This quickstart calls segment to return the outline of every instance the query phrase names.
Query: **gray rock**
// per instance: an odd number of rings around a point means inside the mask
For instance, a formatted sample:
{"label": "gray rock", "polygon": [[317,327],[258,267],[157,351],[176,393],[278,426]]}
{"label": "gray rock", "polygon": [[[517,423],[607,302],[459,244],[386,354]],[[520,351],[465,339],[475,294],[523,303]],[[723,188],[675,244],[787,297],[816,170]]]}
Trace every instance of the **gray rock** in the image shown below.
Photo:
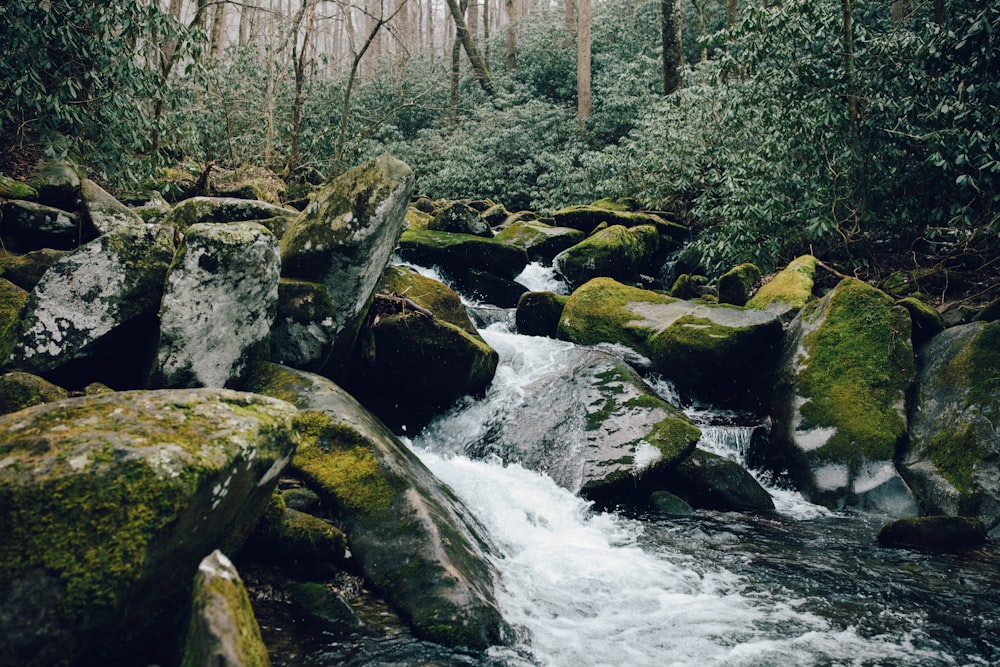
{"label": "gray rock", "polygon": [[432,231],[468,234],[489,238],[493,238],[493,232],[489,225],[476,210],[461,202],[449,202],[440,208],[429,222],[427,228]]}
{"label": "gray rock", "polygon": [[[103,355],[102,342],[125,325],[156,313],[162,292],[163,280],[174,251],[172,232],[152,224],[120,229],[98,238],[63,256],[46,271],[27,299],[18,322],[9,329],[3,351],[5,365],[44,375],[75,360]],[[117,350],[120,362],[125,363],[123,351]]]}
{"label": "gray rock", "polygon": [[290,218],[298,215],[298,211],[262,201],[242,199],[230,197],[215,197],[197,196],[179,202],[160,220],[160,224],[177,226],[182,232],[193,225],[201,223],[228,223],[252,221],[265,221],[276,218]]}
{"label": "gray rock", "polygon": [[41,165],[38,171],[30,178],[29,183],[38,192],[38,202],[44,205],[69,211],[76,211],[81,185],[81,180],[76,167],[66,162],[50,162]]}
{"label": "gray rock", "polygon": [[264,510],[278,478],[296,449],[291,426],[297,410],[282,401],[224,390],[126,391],[62,400],[0,416],[0,497],[4,498],[4,539],[0,562],[0,664],[149,664],[122,658],[179,634],[195,568],[204,555],[217,548],[233,552],[239,549]]}
{"label": "gray rock", "polygon": [[335,309],[334,320],[337,342],[326,374],[337,376],[342,370],[378,279],[390,261],[402,230],[407,206],[414,184],[414,175],[406,164],[388,155],[351,169],[322,187],[306,209],[293,223],[281,241],[282,276],[319,283],[326,286]]}
{"label": "gray rock", "polygon": [[268,354],[270,329],[276,313],[280,264],[277,241],[268,230],[253,221],[229,224],[201,223],[189,228],[168,275],[160,311],[160,335],[150,382],[152,387],[214,387],[237,386],[254,361]]}
{"label": "gray rock", "polygon": [[191,617],[185,641],[182,665],[224,667],[268,667],[270,662],[246,589],[234,565],[221,551],[215,550],[201,561],[194,582],[191,607]]}
{"label": "gray rock", "polygon": [[320,372],[325,367],[333,352],[337,331],[335,316],[336,309],[324,284],[283,278],[279,281],[277,313],[271,332],[271,361],[311,372]]}
{"label": "gray rock", "polygon": [[5,245],[22,252],[48,248],[67,250],[77,247],[83,240],[79,217],[74,213],[41,204],[26,201],[12,200],[0,204],[0,219],[2,219],[2,238]]}
{"label": "gray rock", "polygon": [[88,179],[82,179],[81,184],[82,214],[88,228],[87,233],[88,238],[95,238],[104,234],[123,228],[138,228],[143,226],[144,221],[140,215],[127,207],[94,182]]}

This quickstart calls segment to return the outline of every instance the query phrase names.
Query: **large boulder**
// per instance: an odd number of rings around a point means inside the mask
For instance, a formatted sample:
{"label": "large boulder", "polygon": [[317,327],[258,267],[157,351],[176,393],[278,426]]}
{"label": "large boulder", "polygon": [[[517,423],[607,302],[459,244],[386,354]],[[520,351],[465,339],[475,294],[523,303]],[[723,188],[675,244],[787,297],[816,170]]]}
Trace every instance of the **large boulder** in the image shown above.
{"label": "large boulder", "polygon": [[482,394],[492,381],[498,362],[498,354],[479,335],[463,309],[459,297],[449,287],[408,270],[390,269],[384,276],[366,322],[360,330],[351,368],[349,388],[360,401],[393,428],[415,429],[421,427],[431,418],[462,396]]}
{"label": "large boulder", "polygon": [[744,306],[751,296],[761,280],[761,273],[759,268],[751,263],[742,263],[719,277],[718,286],[718,299],[720,303]]}
{"label": "large boulder", "polygon": [[81,364],[92,364],[97,379],[113,386],[124,385],[138,386],[149,352],[145,340],[155,333],[154,320],[162,292],[164,277],[174,252],[173,235],[169,229],[153,225],[121,228],[98,238],[63,256],[46,271],[27,299],[18,321],[9,329],[0,349],[3,353],[0,364],[38,374],[70,377]]}
{"label": "large boulder", "polygon": [[523,248],[494,238],[490,239],[473,235],[410,229],[403,233],[400,239],[400,255],[404,260],[418,265],[439,267],[451,276],[461,278],[473,269],[484,271],[511,280],[523,271],[528,262],[527,254]]}
{"label": "large boulder", "polygon": [[679,243],[687,236],[689,229],[658,213],[630,210],[629,206],[607,200],[601,200],[592,204],[571,206],[554,211],[553,216],[556,226],[575,228],[591,235],[600,225],[614,226],[619,225],[628,228],[645,225],[652,225],[660,231],[661,235],[673,241],[673,246]]}
{"label": "large boulder", "polygon": [[292,423],[297,410],[282,401],[224,390],[126,391],[67,399],[0,416],[0,613],[0,665],[161,664],[180,630],[197,562],[214,549],[237,551],[264,510],[279,475],[294,453]]}
{"label": "large boulder", "polygon": [[784,321],[790,321],[813,297],[814,278],[818,262],[812,255],[804,255],[794,260],[765,284],[747,301],[746,306],[750,308],[765,310],[776,315]]}
{"label": "large boulder", "polygon": [[340,375],[366,311],[375,286],[383,270],[389,263],[401,234],[408,202],[414,186],[414,174],[406,164],[388,154],[349,170],[323,186],[300,216],[294,220],[281,241],[282,276],[324,284],[334,305],[335,349],[322,373],[335,377]]}
{"label": "large boulder", "polygon": [[697,448],[678,465],[667,473],[665,487],[694,507],[722,511],[745,511],[768,512],[775,509],[770,495],[742,465],[716,454]]}
{"label": "large boulder", "polygon": [[553,265],[571,287],[577,287],[593,278],[603,276],[626,282],[638,280],[642,274],[656,271],[658,261],[662,259],[659,233],[653,225],[641,225],[630,228],[615,224],[596,232],[579,243],[559,253],[553,260]]}
{"label": "large boulder", "polygon": [[593,500],[601,507],[640,506],[657,490],[672,490],[665,480],[669,470],[679,464],[695,447],[701,433],[678,410],[652,392],[631,368],[615,356],[599,351],[577,348],[566,351],[565,365],[536,379],[523,389],[521,400],[512,402],[502,413],[492,415],[466,447],[466,452],[474,457],[498,456],[505,461],[547,474],[559,485]]}
{"label": "large boulder", "polygon": [[67,250],[77,247],[83,241],[80,219],[75,213],[36,203],[26,201],[12,200],[0,204],[0,238],[5,246],[21,252],[49,248]]}
{"label": "large boulder", "polygon": [[181,667],[269,667],[270,661],[245,587],[233,563],[220,550],[215,550],[200,562],[194,584],[191,606],[191,614],[181,662]]}
{"label": "large boulder", "polygon": [[349,537],[352,559],[367,579],[409,623],[417,636],[446,645],[481,649],[509,641],[508,630],[497,607],[488,557],[494,552],[480,526],[407,447],[376,418],[341,388],[321,376],[270,365],[261,368],[256,388],[263,393],[283,397],[307,413],[296,422],[300,443],[293,465],[297,473],[314,489]]}
{"label": "large boulder", "polygon": [[141,228],[145,222],[139,214],[124,205],[93,181],[89,179],[82,179],[81,184],[81,212],[86,228],[86,238],[95,238],[104,234],[123,228]]}
{"label": "large boulder", "polygon": [[883,546],[954,551],[982,547],[987,541],[987,532],[982,522],[977,519],[968,517],[934,515],[921,517],[912,517],[897,519],[888,523],[882,527],[877,535],[877,541]]}
{"label": "large boulder", "polygon": [[527,292],[521,296],[517,304],[515,316],[515,322],[518,333],[535,336],[556,337],[559,322],[568,297],[548,291],[539,291],[535,292]]}
{"label": "large boulder", "polygon": [[910,335],[910,315],[886,294],[856,279],[845,279],[819,301],[807,305],[790,325],[773,396],[775,425],[772,435],[774,444],[788,457],[782,464],[788,466],[812,501],[836,508],[848,508],[885,513],[893,517],[915,516],[918,508],[910,490],[896,471],[895,461],[907,436],[906,396],[914,381],[914,358]]}
{"label": "large boulder", "polygon": [[586,234],[579,230],[568,227],[557,227],[538,220],[519,220],[506,227],[495,236],[498,240],[524,248],[530,260],[542,262],[547,265],[552,263],[553,258],[561,252],[585,240]]}
{"label": "large boulder", "polygon": [[189,227],[168,274],[160,310],[160,334],[150,381],[151,387],[237,387],[254,361],[269,354],[269,332],[276,313],[280,264],[277,241],[269,231],[254,221],[228,224],[202,223]]}
{"label": "large boulder", "polygon": [[320,372],[327,363],[333,351],[337,336],[337,330],[335,317],[336,307],[330,297],[328,289],[324,284],[301,280],[281,278],[278,287],[277,314],[271,330],[271,361],[313,372]]}
{"label": "large boulder", "polygon": [[477,211],[467,204],[458,201],[445,203],[428,222],[427,229],[434,231],[468,234],[490,238],[494,236],[489,224],[480,215]]}
{"label": "large boulder", "polygon": [[16,254],[0,250],[0,275],[19,287],[27,291],[33,290],[47,270],[68,252],[52,249],[41,249],[21,254]]}
{"label": "large boulder", "polygon": [[650,360],[652,369],[674,381],[680,391],[700,399],[734,407],[758,407],[766,394],[781,345],[782,327],[777,318],[769,313],[731,306],[700,303],[672,298],[659,293],[627,286],[608,278],[596,278],[575,290],[566,303],[559,324],[559,336],[579,344],[617,343],[629,347]]}
{"label": "large boulder", "polygon": [[300,213],[296,210],[287,208],[263,201],[230,197],[217,197],[197,196],[179,202],[160,220],[160,224],[173,225],[183,232],[192,225],[202,223],[227,223],[253,221],[258,221],[280,238],[288,228],[291,219]]}
{"label": "large boulder", "polygon": [[917,392],[910,413],[909,448],[903,460],[903,474],[919,496],[924,513],[979,516],[995,536],[1000,524],[1000,440],[997,436],[1000,419],[1000,323],[976,322],[944,330],[922,348],[918,356]]}

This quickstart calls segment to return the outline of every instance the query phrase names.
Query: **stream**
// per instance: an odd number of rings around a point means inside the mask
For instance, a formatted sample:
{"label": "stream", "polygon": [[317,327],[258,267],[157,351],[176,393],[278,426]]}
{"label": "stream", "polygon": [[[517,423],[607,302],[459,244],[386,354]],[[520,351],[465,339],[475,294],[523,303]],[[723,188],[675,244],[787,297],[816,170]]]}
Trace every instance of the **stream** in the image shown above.
{"label": "stream", "polygon": [[[497,459],[473,460],[463,452],[486,422],[519,402],[530,380],[558,368],[572,343],[512,333],[511,313],[487,308],[492,314],[480,333],[500,353],[500,366],[485,398],[463,402],[406,442],[442,481],[453,489],[499,547],[494,561],[498,599],[505,619],[515,628],[518,640],[512,647],[492,649],[486,656],[468,656],[412,639],[402,630],[383,637],[363,636],[302,650],[301,660],[274,664],[546,666],[586,667],[604,665],[657,666],[916,665],[1000,665],[1000,552],[994,544],[980,550],[951,554],[881,548],[874,537],[887,517],[833,512],[813,504],[766,475],[757,476],[773,497],[777,512],[767,515],[697,511],[689,517],[632,516],[594,512],[588,503],[543,475]],[[703,429],[701,447],[745,464],[753,426],[700,405],[685,411]],[[520,279],[532,289],[553,289],[544,270],[534,265]],[[651,387],[676,402],[669,383],[650,377]]]}

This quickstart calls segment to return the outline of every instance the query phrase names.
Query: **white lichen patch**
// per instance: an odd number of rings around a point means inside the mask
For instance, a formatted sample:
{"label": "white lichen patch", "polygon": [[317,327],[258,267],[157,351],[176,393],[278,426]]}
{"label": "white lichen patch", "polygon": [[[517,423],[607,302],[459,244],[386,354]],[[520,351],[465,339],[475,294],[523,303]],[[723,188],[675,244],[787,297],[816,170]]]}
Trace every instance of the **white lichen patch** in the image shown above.
{"label": "white lichen patch", "polygon": [[796,430],[793,434],[794,441],[797,448],[805,452],[813,451],[826,445],[829,441],[839,430],[834,427],[816,427],[816,428],[805,430]]}
{"label": "white lichen patch", "polygon": [[832,464],[820,467],[814,470],[813,477],[817,488],[822,491],[834,491],[847,488],[849,481],[849,470],[847,465],[839,464]]}
{"label": "white lichen patch", "polygon": [[646,441],[642,439],[636,446],[633,457],[634,459],[634,472],[640,472],[663,458],[662,452],[657,448]]}
{"label": "white lichen patch", "polygon": [[67,462],[71,469],[75,471],[80,471],[85,469],[89,462],[89,457],[86,452],[77,456],[69,458]]}

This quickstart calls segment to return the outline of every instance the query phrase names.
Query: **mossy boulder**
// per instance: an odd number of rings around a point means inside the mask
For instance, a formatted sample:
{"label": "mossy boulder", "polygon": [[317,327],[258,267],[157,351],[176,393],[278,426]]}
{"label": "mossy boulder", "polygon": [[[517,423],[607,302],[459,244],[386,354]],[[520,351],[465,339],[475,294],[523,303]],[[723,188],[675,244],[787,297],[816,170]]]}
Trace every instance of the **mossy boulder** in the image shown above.
{"label": "mossy boulder", "polygon": [[181,667],[203,667],[209,665],[221,667],[267,667],[271,664],[245,587],[233,563],[220,550],[215,550],[199,563],[192,594],[190,620],[185,639]]}
{"label": "mossy boulder", "polygon": [[451,324],[471,334],[478,336],[478,332],[458,294],[447,285],[439,281],[422,275],[410,268],[391,264],[382,274],[376,288],[378,293],[403,297],[428,310],[438,319]]}
{"label": "mossy boulder", "polygon": [[252,557],[274,563],[281,567],[282,571],[296,576],[323,577],[331,575],[346,564],[347,539],[343,532],[327,521],[312,514],[287,506],[283,494],[276,492],[256,529],[252,535],[245,550]]}
{"label": "mossy boulder", "polygon": [[543,375],[524,388],[522,401],[509,406],[480,427],[480,432],[466,447],[466,453],[477,457],[498,456],[505,461],[547,474],[560,486],[579,493],[606,508],[643,505],[652,491],[665,488],[664,475],[693,449],[701,433],[681,412],[653,393],[630,367],[618,358],[600,351],[568,347],[561,353],[565,357],[558,370]]}
{"label": "mossy boulder", "polygon": [[467,395],[481,395],[492,381],[498,362],[498,354],[479,335],[434,316],[432,312],[415,311],[389,297],[379,295],[365,324],[360,330],[351,367],[349,388],[358,400],[394,429],[417,430],[458,399]]}
{"label": "mossy boulder", "polygon": [[319,376],[271,365],[261,369],[256,388],[263,393],[291,399],[301,410],[310,411],[296,422],[301,441],[292,466],[333,512],[339,525],[349,537],[352,559],[367,579],[410,624],[417,636],[445,645],[484,649],[510,640],[509,631],[497,607],[489,558],[495,549],[470,521],[468,511],[381,422],[338,386]]}
{"label": "mossy boulder", "polygon": [[462,277],[473,268],[511,280],[523,271],[528,262],[527,254],[523,248],[494,238],[490,239],[472,235],[409,229],[401,235],[399,253],[403,260],[422,266],[437,266],[451,276]]}
{"label": "mossy boulder", "polygon": [[992,322],[1000,320],[1000,298],[996,298],[984,306],[976,316],[976,321]]}
{"label": "mossy boulder", "polygon": [[767,311],[776,315],[784,321],[789,321],[808,303],[813,299],[814,280],[818,261],[812,255],[804,255],[794,260],[759,289],[746,303],[746,307]]}
{"label": "mossy boulder", "polygon": [[515,322],[518,333],[534,336],[556,337],[560,319],[568,297],[545,291],[538,292],[527,292],[521,296],[517,304],[515,316]]}
{"label": "mossy boulder", "polygon": [[324,284],[309,281],[280,278],[278,285],[277,314],[271,329],[270,344],[270,357],[272,361],[312,372],[323,372],[331,358],[336,340],[335,306]]}
{"label": "mossy boulder", "polygon": [[774,442],[789,458],[788,465],[811,500],[831,507],[878,511],[898,518],[918,514],[913,494],[897,473],[894,463],[907,436],[906,398],[915,377],[909,313],[885,293],[856,279],[844,279],[820,301],[808,304],[790,325],[773,394]]}
{"label": "mossy boulder", "polygon": [[52,249],[41,249],[22,254],[18,254],[0,250],[0,276],[29,292],[35,288],[44,273],[63,256],[68,252]]}
{"label": "mossy boulder", "polygon": [[536,220],[521,220],[509,225],[497,234],[496,238],[501,241],[524,248],[530,260],[540,262],[547,265],[551,264],[555,256],[582,241],[586,238],[586,234],[579,230],[568,227],[558,227]]}
{"label": "mossy boulder", "polygon": [[36,201],[38,196],[37,191],[30,185],[22,181],[0,174],[0,199],[11,199],[29,201]]}
{"label": "mossy boulder", "polygon": [[1000,422],[1000,323],[977,322],[947,329],[935,337],[920,350],[918,357],[917,393],[910,412],[909,448],[903,460],[903,474],[919,496],[925,513],[937,514],[979,516],[995,534],[1000,521],[1000,441],[997,437],[997,426]]}
{"label": "mossy boulder", "polygon": [[667,473],[664,483],[672,493],[682,498],[693,507],[721,511],[744,511],[767,512],[774,510],[774,505],[770,495],[742,465],[713,453],[698,448]]}
{"label": "mossy boulder", "polygon": [[44,205],[68,211],[76,211],[78,205],[81,183],[81,177],[77,167],[69,162],[43,162],[27,182],[38,192],[38,202]]}
{"label": "mossy boulder", "polygon": [[28,291],[19,287],[10,281],[4,278],[0,278],[0,340],[3,340],[5,333],[14,323],[17,319],[21,309],[28,297]]}
{"label": "mossy boulder", "polygon": [[142,367],[148,363],[150,341],[155,334],[155,315],[160,304],[164,278],[174,253],[173,236],[170,230],[153,224],[122,228],[104,235],[63,256],[46,271],[27,299],[18,322],[9,329],[4,344],[2,365],[42,375],[62,384],[61,377],[71,380],[83,366],[97,374],[85,381],[100,380],[112,386],[141,386]]}
{"label": "mossy boulder", "polygon": [[299,215],[299,211],[263,201],[230,197],[215,197],[197,196],[179,202],[160,220],[161,224],[175,226],[183,232],[193,225],[201,223],[229,223],[251,221],[258,221],[280,238],[287,228],[291,218]]}
{"label": "mossy boulder", "polygon": [[676,246],[688,235],[688,229],[660,214],[656,213],[629,210],[628,206],[605,199],[593,204],[569,206],[558,210],[552,214],[556,226],[578,229],[587,234],[593,233],[600,225],[632,227],[650,225],[656,227],[662,236],[673,241],[671,245]]}
{"label": "mossy boulder", "polygon": [[719,277],[718,286],[718,299],[719,303],[744,306],[748,301],[761,280],[761,271],[757,266],[751,263],[743,263],[730,270]]}
{"label": "mossy boulder", "polygon": [[237,387],[255,360],[269,355],[269,334],[276,312],[280,263],[277,241],[267,229],[254,222],[235,223],[199,223],[189,228],[169,270],[159,312],[160,334],[149,385],[153,387]]}
{"label": "mossy boulder", "polygon": [[388,154],[346,171],[321,187],[301,215],[295,219],[281,241],[282,276],[325,284],[334,307],[335,346],[330,363],[337,368],[346,367],[346,362],[377,282],[383,270],[390,262],[402,232],[405,214],[414,183],[414,174],[406,164]]}
{"label": "mossy boulder", "polygon": [[899,300],[898,304],[902,306],[909,312],[911,319],[911,329],[914,347],[919,347],[945,329],[944,320],[936,310],[926,303],[915,297],[907,297]]}
{"label": "mossy boulder", "polygon": [[968,517],[935,515],[929,516],[897,519],[883,526],[876,537],[880,545],[894,547],[906,547],[947,551],[953,551],[981,547],[987,542],[987,532],[982,522],[977,519]]}
{"label": "mossy boulder", "polygon": [[492,228],[497,228],[503,226],[511,214],[503,204],[493,204],[485,209],[480,214],[483,220]]}
{"label": "mossy boulder", "polygon": [[138,228],[143,226],[145,222],[140,215],[119,201],[93,181],[89,179],[82,179],[81,184],[81,215],[85,230],[84,238],[91,239],[121,228]]}
{"label": "mossy boulder", "polygon": [[13,200],[0,203],[0,219],[3,223],[0,227],[0,238],[4,246],[20,252],[24,252],[46,248],[65,250],[73,249],[83,242],[80,219],[75,213],[33,202]]}
{"label": "mossy boulder", "polygon": [[776,317],[764,312],[730,306],[691,302],[624,285],[608,278],[596,278],[575,290],[566,303],[558,329],[559,336],[579,344],[617,343],[630,348],[649,359],[652,369],[671,379],[683,393],[705,400],[733,407],[755,407],[763,400],[781,347],[782,327]]}
{"label": "mossy boulder", "polygon": [[691,300],[697,299],[705,296],[708,282],[707,277],[701,275],[681,274],[675,280],[669,292],[670,296],[678,299]]}
{"label": "mossy boulder", "polygon": [[482,218],[477,210],[462,202],[449,202],[437,210],[427,225],[427,230],[455,233],[468,234],[489,238],[493,238],[493,233],[488,223]]}
{"label": "mossy boulder", "polygon": [[635,281],[645,272],[653,271],[660,258],[660,238],[655,227],[647,224],[629,228],[619,225],[615,225],[594,233],[579,243],[559,253],[552,261],[555,268],[571,287],[578,287],[590,279],[601,276],[608,277],[624,282]]}
{"label": "mossy boulder", "polygon": [[0,663],[26,665],[122,664],[161,663],[165,656],[155,652],[180,634],[194,570],[201,559],[215,548],[237,551],[264,510],[279,475],[294,453],[292,423],[297,411],[284,401],[223,390],[179,390],[175,391],[133,391],[67,399],[0,416],[0,546]]}
{"label": "mossy boulder", "polygon": [[0,375],[0,414],[6,414],[36,405],[63,399],[68,397],[68,391],[38,376],[22,372],[16,371]]}

